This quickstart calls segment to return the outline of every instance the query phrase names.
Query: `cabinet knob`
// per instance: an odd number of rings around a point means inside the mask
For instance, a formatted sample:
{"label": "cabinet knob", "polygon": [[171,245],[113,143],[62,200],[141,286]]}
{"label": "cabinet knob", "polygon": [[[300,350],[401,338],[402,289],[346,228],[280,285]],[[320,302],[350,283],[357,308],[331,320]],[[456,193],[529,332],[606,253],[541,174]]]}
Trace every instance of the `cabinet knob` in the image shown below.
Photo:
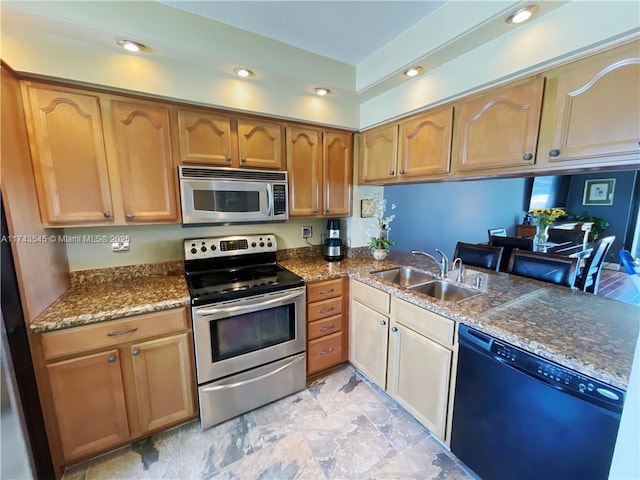
{"label": "cabinet knob", "polygon": [[395,171],[392,170],[388,173],[392,176],[395,175]]}
{"label": "cabinet knob", "polygon": [[135,348],[134,348],[132,352],[133,357],[134,356],[138,356],[140,353],[139,349]]}
{"label": "cabinet knob", "polygon": [[133,218],[133,214],[129,213],[128,212],[125,216],[127,220],[132,220]]}
{"label": "cabinet knob", "polygon": [[110,363],[114,363],[116,360],[116,356],[114,355],[110,355],[108,358],[108,362]]}
{"label": "cabinet knob", "polygon": [[405,172],[402,168],[399,172],[399,174],[403,175]]}
{"label": "cabinet knob", "polygon": [[550,151],[549,154],[550,157],[555,157],[559,156],[560,152],[560,150],[556,149],[554,149]]}
{"label": "cabinet knob", "polygon": [[327,214],[331,211],[329,209],[325,209],[324,212],[326,214]]}
{"label": "cabinet knob", "polygon": [[523,158],[523,160],[527,161],[531,160],[533,156],[532,155],[531,153],[528,153],[524,154],[522,158]]}
{"label": "cabinet knob", "polygon": [[232,160],[231,156],[227,155],[226,157],[225,155],[225,158],[227,162],[231,162],[231,158]]}
{"label": "cabinet knob", "polygon": [[385,326],[386,325],[386,321],[385,320],[381,320],[380,323],[381,326]]}
{"label": "cabinet knob", "polygon": [[104,212],[103,214],[104,218],[111,218],[111,213],[109,212]]}
{"label": "cabinet knob", "polygon": [[241,157],[241,161],[242,163],[246,163],[247,160],[246,157]]}
{"label": "cabinet knob", "polygon": [[391,328],[392,333],[393,332],[397,332],[398,331],[397,326],[396,328],[395,326]]}
{"label": "cabinet knob", "polygon": [[317,215],[319,212],[317,209],[312,212]]}

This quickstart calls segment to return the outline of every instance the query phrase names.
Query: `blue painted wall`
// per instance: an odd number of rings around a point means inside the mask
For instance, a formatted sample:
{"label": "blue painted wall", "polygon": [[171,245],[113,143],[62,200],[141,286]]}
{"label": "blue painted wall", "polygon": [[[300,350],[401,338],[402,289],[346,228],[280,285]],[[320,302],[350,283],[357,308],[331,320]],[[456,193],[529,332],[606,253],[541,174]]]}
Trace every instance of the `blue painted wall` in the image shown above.
{"label": "blue painted wall", "polygon": [[525,197],[525,178],[502,179],[387,186],[384,190],[388,205],[395,203],[397,207],[394,211],[396,217],[391,226],[391,238],[398,242],[395,249],[405,251],[416,249],[432,253],[436,247],[452,257],[457,242],[462,241],[471,243],[488,242],[487,228],[505,227],[509,235],[515,235],[515,225],[522,223],[528,203]]}
{"label": "blue painted wall", "polygon": [[[626,232],[628,228],[635,229],[635,219],[629,219],[633,196],[640,193],[634,191],[635,180],[638,173],[634,170],[625,172],[582,174],[572,176],[567,203],[567,211],[573,214],[578,214],[586,211],[588,214],[605,218],[610,223],[610,227],[602,233],[606,236],[615,235],[616,239],[609,252],[608,261],[618,262],[618,253],[623,247]],[[612,179],[616,179],[613,202],[612,206],[601,206],[583,205],[584,186],[586,180],[601,179]],[[632,247],[628,244],[627,248]]]}

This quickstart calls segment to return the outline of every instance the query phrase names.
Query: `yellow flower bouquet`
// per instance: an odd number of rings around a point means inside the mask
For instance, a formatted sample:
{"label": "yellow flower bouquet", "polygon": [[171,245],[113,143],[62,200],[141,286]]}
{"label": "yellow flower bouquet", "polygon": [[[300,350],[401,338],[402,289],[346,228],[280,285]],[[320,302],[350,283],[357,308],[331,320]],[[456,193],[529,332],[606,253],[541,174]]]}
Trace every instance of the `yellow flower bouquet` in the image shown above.
{"label": "yellow flower bouquet", "polygon": [[549,208],[543,209],[537,208],[539,209],[533,209],[530,213],[533,218],[535,223],[542,229],[544,229],[549,226],[558,218],[566,214],[565,210],[558,208]]}

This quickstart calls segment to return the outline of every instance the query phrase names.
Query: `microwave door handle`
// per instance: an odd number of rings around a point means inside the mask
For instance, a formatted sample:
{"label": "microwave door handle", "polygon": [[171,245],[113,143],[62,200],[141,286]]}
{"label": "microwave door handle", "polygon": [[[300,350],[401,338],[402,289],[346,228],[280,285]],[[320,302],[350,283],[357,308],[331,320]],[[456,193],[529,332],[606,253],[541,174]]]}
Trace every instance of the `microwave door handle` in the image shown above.
{"label": "microwave door handle", "polygon": [[273,186],[271,183],[267,184],[267,197],[268,209],[267,216],[272,217],[274,213],[274,197]]}
{"label": "microwave door handle", "polygon": [[262,307],[284,302],[290,299],[292,299],[300,295],[300,292],[294,292],[287,295],[264,301],[260,300],[259,301],[241,305],[228,307],[207,309],[198,310],[195,315],[201,317],[205,316],[216,315],[223,313],[236,314],[245,310],[249,310],[253,309],[257,306]]}

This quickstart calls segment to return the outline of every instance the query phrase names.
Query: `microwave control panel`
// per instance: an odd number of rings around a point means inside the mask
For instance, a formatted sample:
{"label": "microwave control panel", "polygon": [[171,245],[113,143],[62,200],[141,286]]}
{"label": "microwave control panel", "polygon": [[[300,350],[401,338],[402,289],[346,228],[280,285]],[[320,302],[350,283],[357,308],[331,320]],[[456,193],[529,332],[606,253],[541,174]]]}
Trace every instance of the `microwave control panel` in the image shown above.
{"label": "microwave control panel", "polygon": [[287,213],[287,199],[286,190],[287,186],[284,184],[273,184],[273,195],[274,215],[282,215]]}

